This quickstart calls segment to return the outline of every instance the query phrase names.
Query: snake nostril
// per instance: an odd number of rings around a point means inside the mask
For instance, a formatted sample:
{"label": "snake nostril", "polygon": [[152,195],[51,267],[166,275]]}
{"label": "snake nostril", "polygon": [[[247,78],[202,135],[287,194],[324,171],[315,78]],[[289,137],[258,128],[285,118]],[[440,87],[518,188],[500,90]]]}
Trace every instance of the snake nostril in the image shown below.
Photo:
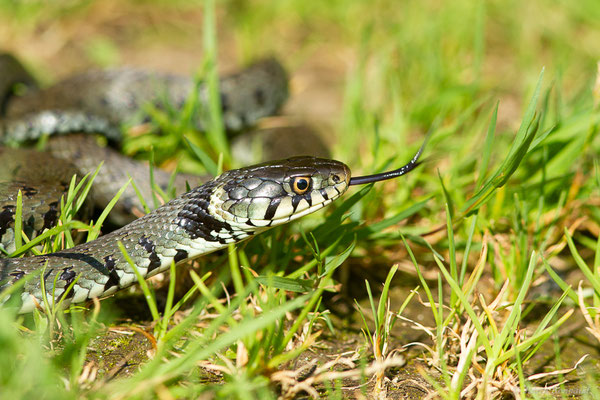
{"label": "snake nostril", "polygon": [[339,175],[335,174],[333,174],[332,179],[334,183],[339,183],[341,179]]}

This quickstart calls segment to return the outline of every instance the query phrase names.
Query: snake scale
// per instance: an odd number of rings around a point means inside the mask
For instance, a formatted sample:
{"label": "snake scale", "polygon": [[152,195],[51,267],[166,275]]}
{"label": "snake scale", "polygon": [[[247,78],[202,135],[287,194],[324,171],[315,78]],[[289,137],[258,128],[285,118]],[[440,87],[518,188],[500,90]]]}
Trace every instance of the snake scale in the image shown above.
{"label": "snake scale", "polygon": [[[226,172],[126,225],[93,241],[50,254],[20,258],[0,258],[0,291],[9,288],[24,277],[36,275],[24,283],[21,293],[12,295],[21,312],[30,312],[47,300],[52,304],[62,298],[63,306],[109,295],[136,282],[136,275],[117,244],[121,243],[143,277],[147,278],[165,270],[174,262],[179,263],[217,250],[320,209],[340,197],[350,185],[367,183],[403,175],[416,167],[423,146],[410,162],[397,170],[375,175],[351,178],[350,169],[342,162],[308,156],[273,161]],[[0,58],[0,109],[3,114],[0,124],[0,144],[34,140],[43,135],[88,132],[100,133],[118,141],[122,123],[142,122],[145,117],[141,111],[146,103],[157,104],[158,96],[167,96],[169,103],[179,108],[196,87],[190,79],[171,75],[162,75],[131,69],[89,72],[68,79],[44,90],[36,89],[34,80],[14,57],[4,53]],[[14,224],[14,198],[16,190],[22,190],[24,202],[24,219],[42,209],[41,228],[47,228],[56,222],[56,200],[33,200],[34,206],[25,206],[30,197],[59,195],[76,169],[69,161],[54,159],[49,166],[43,154],[0,147],[0,235],[5,237]],[[220,91],[224,122],[228,129],[237,130],[277,111],[288,95],[286,73],[277,61],[269,59],[254,64],[237,74],[220,79]],[[136,167],[119,158],[106,164],[117,163],[119,169]],[[206,89],[200,85],[198,94],[201,106],[207,102]],[[21,96],[14,95],[16,83],[30,88]],[[23,158],[35,172],[20,172]],[[58,141],[58,152],[71,142]],[[198,130],[204,129],[202,118],[196,120]],[[30,183],[33,178],[41,178],[39,184]],[[49,188],[54,181],[62,189]],[[113,154],[98,152],[107,158]]]}

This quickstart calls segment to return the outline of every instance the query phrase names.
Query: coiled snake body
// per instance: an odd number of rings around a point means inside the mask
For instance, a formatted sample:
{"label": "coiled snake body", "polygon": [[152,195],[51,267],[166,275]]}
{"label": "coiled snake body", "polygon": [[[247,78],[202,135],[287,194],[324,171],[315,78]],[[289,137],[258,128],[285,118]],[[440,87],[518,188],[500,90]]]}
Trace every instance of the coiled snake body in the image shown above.
{"label": "coiled snake body", "polygon": [[[416,167],[420,150],[410,163],[395,171],[370,177],[350,178],[350,169],[342,162],[312,157],[297,157],[230,171],[174,199],[144,216],[96,240],[50,254],[21,258],[0,258],[0,292],[28,275],[38,275],[26,282],[19,297],[20,312],[29,312],[46,300],[57,301],[62,297],[64,306],[111,294],[134,283],[137,276],[117,244],[121,243],[142,276],[146,278],[165,270],[174,262],[178,263],[225,247],[275,226],[283,224],[324,207],[342,195],[351,184],[360,184],[402,175]],[[86,74],[27,97],[11,99],[9,93],[15,81],[0,81],[0,95],[7,92],[1,105],[6,114],[0,125],[0,143],[34,139],[44,134],[90,131],[118,137],[118,127],[121,121],[136,117],[143,102],[154,101],[157,91],[167,95],[172,104],[181,105],[194,86],[187,79],[171,76],[159,76],[132,70],[115,72]],[[229,128],[237,129],[277,110],[288,94],[284,70],[273,59],[254,65],[241,73],[221,80],[221,97],[225,123]],[[19,162],[14,163],[15,150],[0,149],[0,159],[10,153],[0,171],[0,240],[10,229],[14,221],[14,203],[1,198],[13,196],[15,189],[21,189],[24,201],[41,191],[42,185],[31,185],[29,176],[3,183],[2,170],[7,176],[20,170]],[[33,82],[11,55],[0,55],[0,73],[4,69],[20,76],[19,82],[30,86]],[[63,168],[60,163],[45,168],[39,166],[35,175],[44,175]],[[57,213],[42,200],[46,205],[42,220]],[[51,174],[45,181],[55,180],[64,185],[66,181]],[[73,172],[66,164],[67,179]],[[200,97],[206,96],[201,86]],[[12,159],[14,168],[7,166]]]}

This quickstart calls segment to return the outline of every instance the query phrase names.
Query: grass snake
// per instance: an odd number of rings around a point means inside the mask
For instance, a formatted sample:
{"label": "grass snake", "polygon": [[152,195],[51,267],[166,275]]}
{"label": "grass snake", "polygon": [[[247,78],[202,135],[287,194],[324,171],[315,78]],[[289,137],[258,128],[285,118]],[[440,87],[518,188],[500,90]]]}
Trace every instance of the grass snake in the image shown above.
{"label": "grass snake", "polygon": [[[147,278],[165,270],[174,262],[179,263],[222,248],[320,209],[340,197],[350,185],[367,183],[403,175],[418,165],[423,146],[411,161],[399,169],[381,174],[352,178],[348,167],[342,162],[309,156],[273,161],[226,172],[202,185],[198,186],[117,230],[72,248],[43,255],[19,258],[0,258],[0,292],[27,276],[36,275],[24,284],[21,292],[11,295],[21,312],[29,312],[43,303],[44,297],[52,303],[62,298],[64,306],[111,294],[136,282],[137,278],[117,243],[121,243],[143,277]],[[36,83],[13,56],[0,54],[0,92],[3,117],[0,123],[0,143],[20,142],[35,139],[41,135],[77,132],[99,132],[118,140],[120,123],[140,116],[139,110],[146,102],[156,102],[156,92],[168,96],[172,104],[181,105],[195,87],[189,79],[168,75],[159,75],[132,69],[85,73],[43,90],[32,89],[23,96],[14,96],[13,91],[15,82],[32,88]],[[49,228],[55,221],[57,200],[39,200],[37,196],[59,197],[76,168],[68,161],[53,158],[49,166],[45,153],[31,153],[27,150],[0,148],[0,162],[4,162],[0,174],[0,239],[7,234],[14,222],[14,193],[20,189],[24,196],[24,220],[32,219],[38,228]],[[231,129],[238,129],[276,111],[287,97],[287,82],[285,72],[275,60],[265,60],[220,81],[224,123]],[[22,160],[28,164],[30,173],[21,171]],[[200,98],[206,99],[204,87],[199,86]],[[69,142],[62,141],[58,147],[67,147]],[[34,205],[25,205],[31,196]],[[202,130],[202,122],[198,119],[198,128]]]}

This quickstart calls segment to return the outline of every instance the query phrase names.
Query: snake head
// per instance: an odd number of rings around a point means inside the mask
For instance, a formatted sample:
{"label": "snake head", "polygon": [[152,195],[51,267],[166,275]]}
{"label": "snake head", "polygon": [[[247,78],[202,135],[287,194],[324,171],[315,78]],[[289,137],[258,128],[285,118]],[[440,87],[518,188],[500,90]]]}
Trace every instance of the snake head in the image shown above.
{"label": "snake head", "polygon": [[208,208],[231,225],[236,225],[240,230],[255,231],[259,227],[270,227],[282,224],[313,212],[325,206],[343,194],[348,188],[350,177],[350,169],[344,164],[338,161],[305,156],[265,163],[250,167],[226,172],[215,179],[215,188]]}

